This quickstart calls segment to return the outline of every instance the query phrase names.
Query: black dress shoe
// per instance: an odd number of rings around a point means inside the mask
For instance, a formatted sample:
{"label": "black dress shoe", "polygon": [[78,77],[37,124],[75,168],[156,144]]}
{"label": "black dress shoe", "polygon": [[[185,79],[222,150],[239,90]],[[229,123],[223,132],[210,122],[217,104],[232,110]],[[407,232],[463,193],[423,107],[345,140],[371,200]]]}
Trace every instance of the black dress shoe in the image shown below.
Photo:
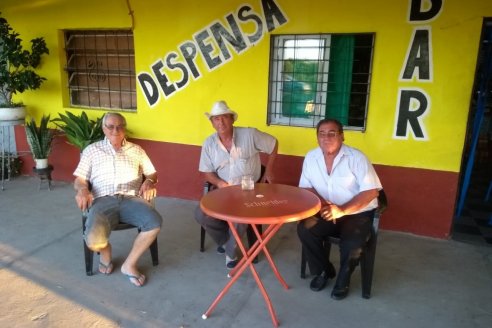
{"label": "black dress shoe", "polygon": [[310,289],[313,291],[321,291],[326,285],[329,279],[330,279],[334,278],[336,274],[335,272],[330,270],[330,274],[325,271],[324,270],[321,274],[314,277],[310,284]]}
{"label": "black dress shoe", "polygon": [[331,296],[333,299],[337,300],[341,300],[345,298],[348,294],[349,290],[349,286],[341,287],[339,287],[335,286],[332,291]]}

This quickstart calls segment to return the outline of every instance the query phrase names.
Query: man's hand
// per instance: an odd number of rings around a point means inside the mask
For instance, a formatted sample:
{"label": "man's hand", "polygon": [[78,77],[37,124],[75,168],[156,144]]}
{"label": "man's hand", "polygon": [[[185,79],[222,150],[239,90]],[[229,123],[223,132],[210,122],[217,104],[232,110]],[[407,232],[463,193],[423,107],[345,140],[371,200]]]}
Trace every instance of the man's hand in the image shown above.
{"label": "man's hand", "polygon": [[77,205],[78,206],[80,210],[84,211],[88,210],[91,206],[93,202],[93,196],[91,192],[85,187],[79,189],[78,190],[75,197]]}
{"label": "man's hand", "polygon": [[273,170],[266,168],[265,173],[264,172],[263,176],[260,181],[262,183],[273,183],[274,177]]}
{"label": "man's hand", "polygon": [[219,180],[216,186],[218,187],[216,188],[222,188],[230,186],[228,185],[230,184],[225,181],[221,179],[219,179]]}
{"label": "man's hand", "polygon": [[320,213],[321,217],[326,220],[328,221],[332,221],[335,223],[337,219],[345,215],[344,211],[338,206],[334,204],[330,203],[327,204],[321,208]]}
{"label": "man's hand", "polygon": [[202,172],[203,177],[205,181],[207,181],[214,186],[218,188],[223,188],[229,186],[229,183],[219,177],[216,172]]}
{"label": "man's hand", "polygon": [[146,179],[141,186],[140,190],[139,191],[139,196],[146,200],[150,202],[152,199],[156,197],[156,191],[155,184],[151,181],[152,180]]}

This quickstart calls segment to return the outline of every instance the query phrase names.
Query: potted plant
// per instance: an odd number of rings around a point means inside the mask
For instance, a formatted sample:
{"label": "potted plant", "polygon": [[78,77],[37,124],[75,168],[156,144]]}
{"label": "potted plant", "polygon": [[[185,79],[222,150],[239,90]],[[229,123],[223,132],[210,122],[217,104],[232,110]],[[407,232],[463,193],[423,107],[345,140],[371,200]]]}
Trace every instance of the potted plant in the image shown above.
{"label": "potted plant", "polygon": [[47,127],[50,120],[50,116],[43,115],[39,127],[37,126],[36,121],[32,117],[30,121],[26,122],[25,129],[28,143],[36,164],[36,169],[43,169],[48,167],[48,156],[51,151],[52,142],[53,138],[53,131]]}
{"label": "potted plant", "polygon": [[51,120],[58,128],[64,132],[69,143],[77,147],[82,152],[85,147],[92,143],[104,139],[104,134],[102,128],[102,116],[94,120],[90,120],[84,111],[78,116],[70,112],[66,111],[66,115],[60,113],[58,118]]}
{"label": "potted plant", "polygon": [[32,39],[30,51],[23,48],[22,41],[19,37],[20,34],[14,31],[5,18],[0,17],[0,120],[20,120],[25,118],[25,109],[21,103],[15,103],[12,99],[14,94],[21,93],[27,90],[34,90],[40,87],[45,78],[40,76],[34,71],[40,64],[42,55],[49,53],[45,40],[41,37]]}

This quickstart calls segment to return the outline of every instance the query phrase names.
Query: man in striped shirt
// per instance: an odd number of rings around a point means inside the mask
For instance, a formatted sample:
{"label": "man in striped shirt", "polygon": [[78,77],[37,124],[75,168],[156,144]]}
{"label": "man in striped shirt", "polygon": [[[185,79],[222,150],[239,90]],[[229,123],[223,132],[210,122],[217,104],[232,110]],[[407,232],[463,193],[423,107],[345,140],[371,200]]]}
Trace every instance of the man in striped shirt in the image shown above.
{"label": "man in striped shirt", "polygon": [[[78,206],[82,211],[88,211],[84,237],[87,245],[92,250],[100,253],[99,272],[109,275],[113,270],[111,245],[109,239],[112,228],[120,222],[129,223],[141,229],[128,256],[121,267],[121,272],[127,276],[132,284],[139,287],[145,283],[146,277],[138,271],[137,266],[138,259],[157,237],[162,223],[162,218],[149,202],[156,194],[157,173],[147,154],[140,146],[127,141],[125,137],[126,121],[122,114],[110,112],[103,117],[103,131],[105,135],[104,140],[92,144],[85,148],[82,154],[81,159],[74,173],[75,177],[74,187],[77,193],[75,198]],[[142,184],[142,174],[145,178]]]}

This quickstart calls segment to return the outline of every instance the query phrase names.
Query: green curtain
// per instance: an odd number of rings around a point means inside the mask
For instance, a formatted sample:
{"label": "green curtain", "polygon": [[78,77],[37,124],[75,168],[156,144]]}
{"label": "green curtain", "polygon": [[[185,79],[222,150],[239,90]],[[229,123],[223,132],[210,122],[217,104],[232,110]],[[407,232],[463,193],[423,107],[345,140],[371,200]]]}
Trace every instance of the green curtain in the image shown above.
{"label": "green curtain", "polygon": [[318,68],[319,64],[317,60],[287,60],[284,64],[283,86],[282,93],[282,115],[290,117],[308,117],[312,114],[306,111],[306,107],[308,103],[314,103],[317,89],[317,84]]}
{"label": "green curtain", "polygon": [[333,35],[331,38],[328,81],[326,108],[326,113],[325,117],[338,119],[344,125],[348,125],[349,108],[351,91],[354,48],[355,40],[353,35]]}

